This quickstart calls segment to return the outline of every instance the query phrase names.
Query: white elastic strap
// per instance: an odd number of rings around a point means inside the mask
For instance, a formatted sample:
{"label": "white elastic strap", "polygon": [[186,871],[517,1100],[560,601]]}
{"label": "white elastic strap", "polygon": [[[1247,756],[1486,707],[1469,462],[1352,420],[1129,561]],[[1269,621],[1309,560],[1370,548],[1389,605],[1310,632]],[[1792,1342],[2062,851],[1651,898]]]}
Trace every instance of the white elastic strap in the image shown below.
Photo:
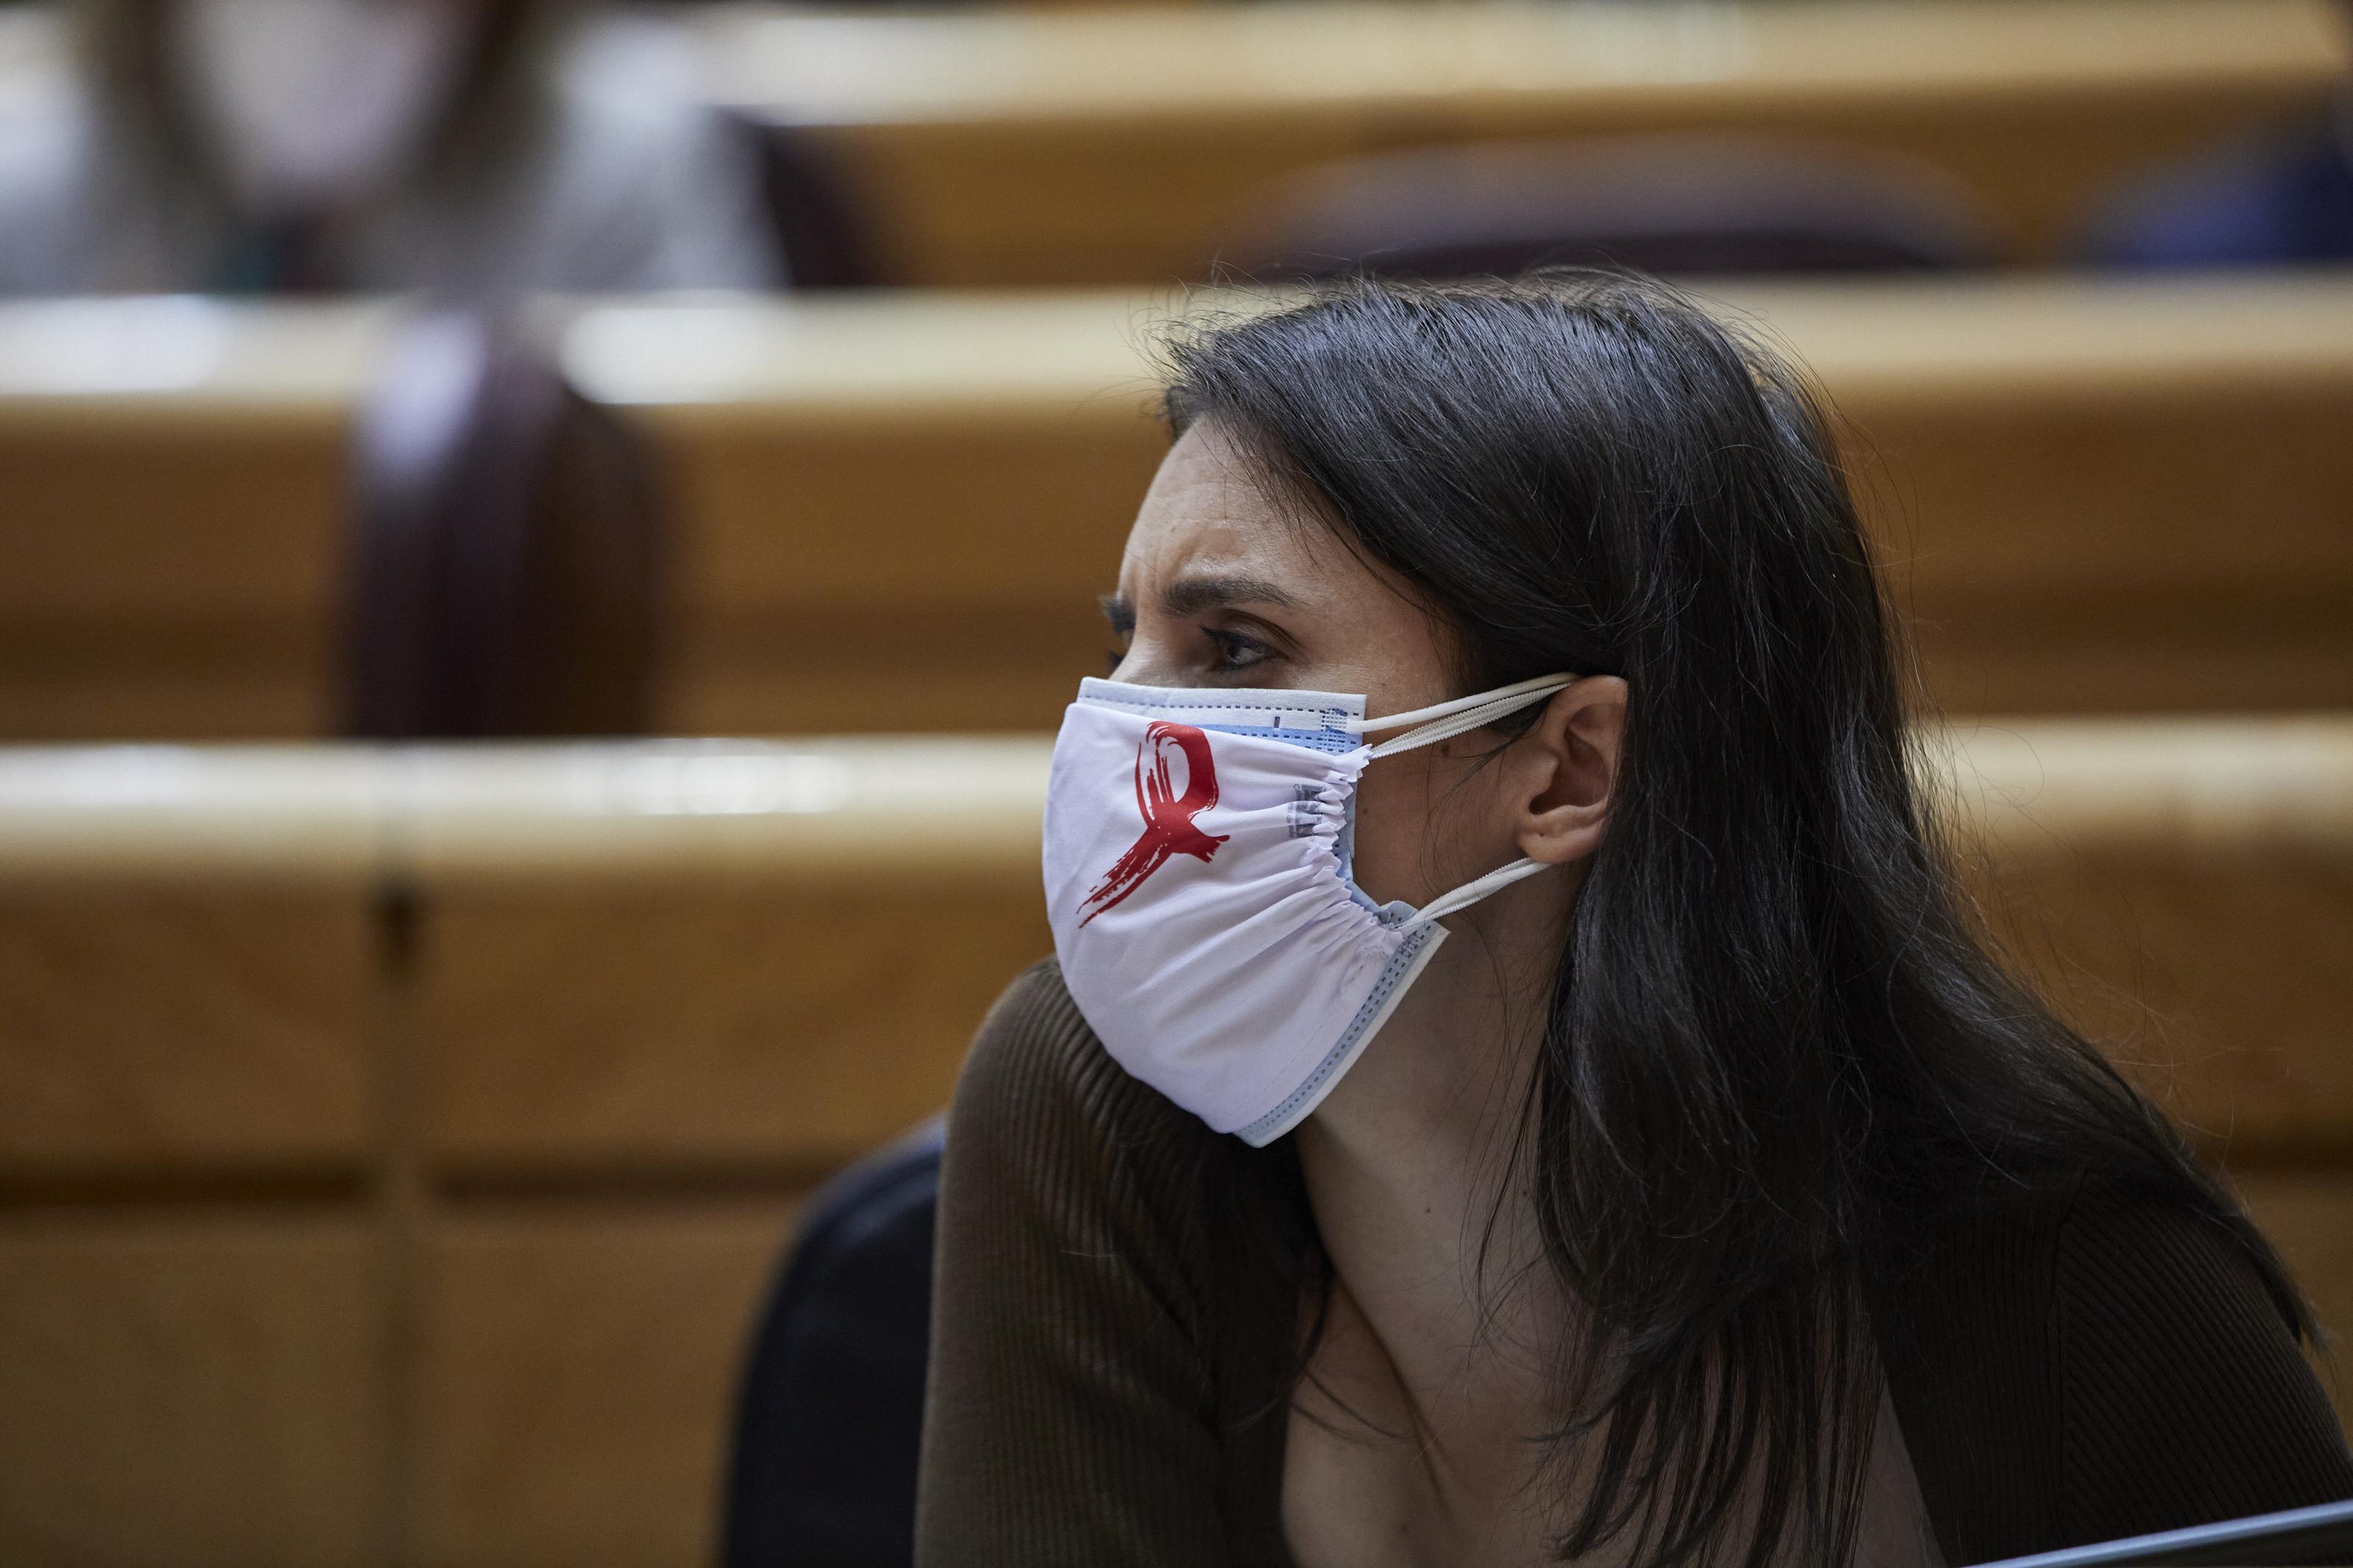
{"label": "white elastic strap", "polygon": [[1509,701],[1515,706],[1524,706],[1523,698],[1534,699],[1529,694],[1546,695],[1573,682],[1576,677],[1563,674],[1531,679],[1486,692],[1477,693],[1401,713],[1373,718],[1355,718],[1345,721],[1345,729],[1358,732],[1402,727],[1448,716],[1495,703]]}
{"label": "white elastic strap", "polygon": [[1440,896],[1398,925],[1398,931],[1410,931],[1470,907],[1505,887],[1553,868],[1554,864],[1524,858]]}
{"label": "white elastic strap", "polygon": [[1418,726],[1373,747],[1369,757],[1376,759],[1444,740],[1482,727],[1500,718],[1539,702],[1576,681],[1576,676],[1562,674],[1533,679],[1483,693],[1398,714],[1345,721],[1346,728],[1357,733],[1411,725]]}

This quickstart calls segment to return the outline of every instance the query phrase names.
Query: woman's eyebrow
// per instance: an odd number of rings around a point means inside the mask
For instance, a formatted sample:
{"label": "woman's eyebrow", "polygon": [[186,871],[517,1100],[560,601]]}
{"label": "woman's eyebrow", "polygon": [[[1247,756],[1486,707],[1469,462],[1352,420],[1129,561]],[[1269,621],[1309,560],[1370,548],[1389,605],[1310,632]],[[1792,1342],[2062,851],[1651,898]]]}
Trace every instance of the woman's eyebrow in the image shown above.
{"label": "woman's eyebrow", "polygon": [[1270,605],[1280,607],[1294,607],[1294,601],[1276,584],[1261,580],[1240,577],[1198,577],[1180,579],[1165,586],[1160,598],[1164,611],[1172,616],[1183,616],[1247,604]]}

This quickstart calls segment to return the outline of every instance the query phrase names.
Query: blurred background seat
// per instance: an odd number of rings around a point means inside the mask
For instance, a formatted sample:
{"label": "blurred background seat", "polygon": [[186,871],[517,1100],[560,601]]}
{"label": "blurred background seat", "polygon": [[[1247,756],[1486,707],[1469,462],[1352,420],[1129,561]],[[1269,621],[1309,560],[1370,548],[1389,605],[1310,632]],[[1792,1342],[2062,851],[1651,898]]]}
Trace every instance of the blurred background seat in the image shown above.
{"label": "blurred background seat", "polygon": [[1757,138],[1610,138],[1588,142],[1472,145],[1388,153],[1307,171],[1265,199],[1266,217],[1241,226],[1246,237],[1224,259],[1239,277],[1269,281],[1364,274],[1410,279],[1511,276],[1540,265],[1607,266],[1664,275],[1919,272],[1988,267],[1998,257],[1992,229],[1962,186],[1928,166]]}
{"label": "blurred background seat", "polygon": [[554,367],[482,315],[448,311],[406,321],[391,345],[354,430],[343,732],[376,740],[639,733],[652,718],[663,615],[664,512],[651,452],[630,428],[571,389]]}
{"label": "blurred background seat", "polygon": [[878,246],[865,189],[839,164],[837,153],[794,125],[738,118],[730,122],[755,149],[766,216],[778,254],[786,258],[790,286],[797,289],[858,289],[881,287],[895,280]]}

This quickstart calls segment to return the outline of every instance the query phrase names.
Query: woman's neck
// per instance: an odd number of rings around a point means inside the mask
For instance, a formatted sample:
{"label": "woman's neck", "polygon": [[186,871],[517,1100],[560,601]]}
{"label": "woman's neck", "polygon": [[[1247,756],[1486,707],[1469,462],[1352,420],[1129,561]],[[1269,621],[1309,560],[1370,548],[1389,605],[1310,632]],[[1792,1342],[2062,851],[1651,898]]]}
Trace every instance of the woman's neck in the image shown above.
{"label": "woman's neck", "polygon": [[1468,1415],[1495,1416],[1493,1401],[1541,1399],[1566,1318],[1566,1301],[1544,1258],[1533,1198],[1533,1149],[1521,1146],[1525,1113],[1580,867],[1514,886],[1462,917],[1366,1051],[1297,1133],[1299,1157],[1318,1227],[1341,1284],[1394,1364],[1415,1407],[1437,1436]]}

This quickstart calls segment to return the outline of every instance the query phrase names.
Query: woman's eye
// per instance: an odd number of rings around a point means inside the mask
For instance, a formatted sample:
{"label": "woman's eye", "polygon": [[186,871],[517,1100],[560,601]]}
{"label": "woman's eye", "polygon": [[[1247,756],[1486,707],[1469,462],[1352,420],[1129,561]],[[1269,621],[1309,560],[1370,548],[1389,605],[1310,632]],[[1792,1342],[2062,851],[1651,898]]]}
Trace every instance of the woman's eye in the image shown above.
{"label": "woman's eye", "polygon": [[1205,634],[1214,651],[1213,668],[1222,671],[1231,671],[1249,668],[1271,657],[1273,650],[1266,644],[1242,634],[1220,628],[1205,628]]}

